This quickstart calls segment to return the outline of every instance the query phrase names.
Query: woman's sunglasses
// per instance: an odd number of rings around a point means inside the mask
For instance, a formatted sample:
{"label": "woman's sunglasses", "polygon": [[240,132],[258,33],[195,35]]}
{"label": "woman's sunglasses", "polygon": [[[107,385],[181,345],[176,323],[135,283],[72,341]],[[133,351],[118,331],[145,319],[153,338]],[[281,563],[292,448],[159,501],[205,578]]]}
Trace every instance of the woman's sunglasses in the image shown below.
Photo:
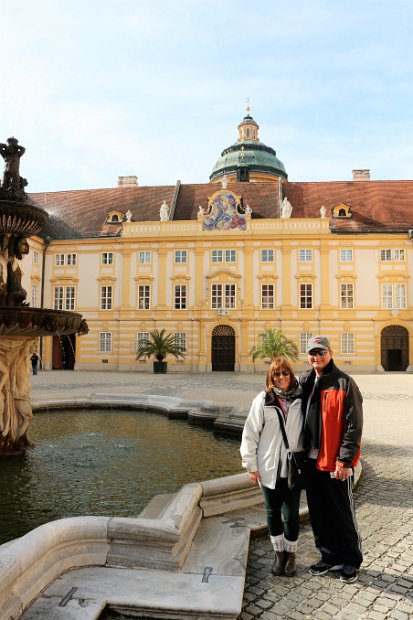
{"label": "woman's sunglasses", "polygon": [[278,378],[279,377],[282,375],[282,376],[286,377],[290,375],[290,372],[287,370],[283,370],[285,371],[278,372],[274,372],[274,376]]}

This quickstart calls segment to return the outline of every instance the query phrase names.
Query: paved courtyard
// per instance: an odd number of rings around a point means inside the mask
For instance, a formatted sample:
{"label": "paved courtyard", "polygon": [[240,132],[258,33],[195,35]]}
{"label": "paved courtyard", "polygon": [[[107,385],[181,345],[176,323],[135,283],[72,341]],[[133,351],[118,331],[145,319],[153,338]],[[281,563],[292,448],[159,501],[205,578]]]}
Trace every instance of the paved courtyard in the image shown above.
{"label": "paved courtyard", "polygon": [[[309,524],[304,525],[301,533],[298,556],[298,576],[292,579],[273,577],[270,572],[273,556],[267,537],[258,537],[252,541],[241,620],[275,620],[282,619],[301,620],[358,619],[381,620],[387,619],[409,620],[413,615],[413,374],[392,373],[383,375],[355,375],[364,397],[365,423],[363,454],[363,478],[356,495],[357,517],[363,541],[365,559],[360,572],[359,581],[353,584],[344,584],[331,576],[311,577],[305,569],[317,559]],[[139,373],[79,372],[61,371],[41,372],[32,379],[34,401],[42,395],[85,395],[93,392],[132,393],[167,395],[190,399],[205,400],[236,407],[239,411],[247,412],[252,399],[264,384],[264,376],[249,374],[216,373],[210,374],[176,374],[158,375]]]}

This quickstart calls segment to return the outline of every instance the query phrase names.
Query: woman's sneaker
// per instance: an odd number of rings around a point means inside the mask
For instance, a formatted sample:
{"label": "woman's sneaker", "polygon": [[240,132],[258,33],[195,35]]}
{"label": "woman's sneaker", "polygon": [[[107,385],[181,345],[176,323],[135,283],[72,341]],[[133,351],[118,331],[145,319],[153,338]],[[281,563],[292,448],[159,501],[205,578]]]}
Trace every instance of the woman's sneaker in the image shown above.
{"label": "woman's sneaker", "polygon": [[357,579],[357,570],[354,566],[348,565],[344,565],[344,566],[341,571],[340,578],[341,581],[348,583],[352,583],[356,581]]}
{"label": "woman's sneaker", "polygon": [[327,563],[321,560],[310,567],[308,571],[312,575],[323,575],[330,571],[338,570],[341,569],[345,569],[343,564],[334,565]]}

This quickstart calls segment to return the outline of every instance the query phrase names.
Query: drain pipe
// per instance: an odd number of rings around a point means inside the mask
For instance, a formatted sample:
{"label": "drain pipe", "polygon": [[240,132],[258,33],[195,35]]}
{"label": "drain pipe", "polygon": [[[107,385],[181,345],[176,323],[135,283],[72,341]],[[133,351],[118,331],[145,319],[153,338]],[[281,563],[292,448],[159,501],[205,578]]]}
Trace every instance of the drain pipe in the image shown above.
{"label": "drain pipe", "polygon": [[[50,236],[46,236],[44,239],[45,245],[43,249],[42,258],[41,286],[41,290],[40,307],[43,308],[44,306],[44,297],[45,275],[45,257],[47,249],[51,240]],[[41,370],[43,367],[43,336],[40,336],[40,340],[39,353],[40,360],[39,366]]]}

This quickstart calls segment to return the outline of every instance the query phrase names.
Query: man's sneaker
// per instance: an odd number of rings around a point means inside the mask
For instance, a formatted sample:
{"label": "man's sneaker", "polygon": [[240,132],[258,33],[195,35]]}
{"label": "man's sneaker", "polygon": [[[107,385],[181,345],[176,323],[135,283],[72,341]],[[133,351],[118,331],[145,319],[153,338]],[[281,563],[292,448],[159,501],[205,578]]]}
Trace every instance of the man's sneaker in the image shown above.
{"label": "man's sneaker", "polygon": [[332,569],[332,565],[327,563],[322,560],[320,560],[320,561],[310,567],[308,571],[311,575],[323,575],[327,573],[328,571]]}
{"label": "man's sneaker", "polygon": [[344,564],[338,564],[334,565],[326,563],[321,559],[319,562],[313,565],[309,569],[309,573],[313,575],[323,575],[330,571],[335,571],[340,570],[344,568]]}
{"label": "man's sneaker", "polygon": [[357,570],[354,566],[348,565],[344,565],[344,566],[341,571],[340,578],[341,581],[348,583],[352,583],[356,581],[357,579]]}

